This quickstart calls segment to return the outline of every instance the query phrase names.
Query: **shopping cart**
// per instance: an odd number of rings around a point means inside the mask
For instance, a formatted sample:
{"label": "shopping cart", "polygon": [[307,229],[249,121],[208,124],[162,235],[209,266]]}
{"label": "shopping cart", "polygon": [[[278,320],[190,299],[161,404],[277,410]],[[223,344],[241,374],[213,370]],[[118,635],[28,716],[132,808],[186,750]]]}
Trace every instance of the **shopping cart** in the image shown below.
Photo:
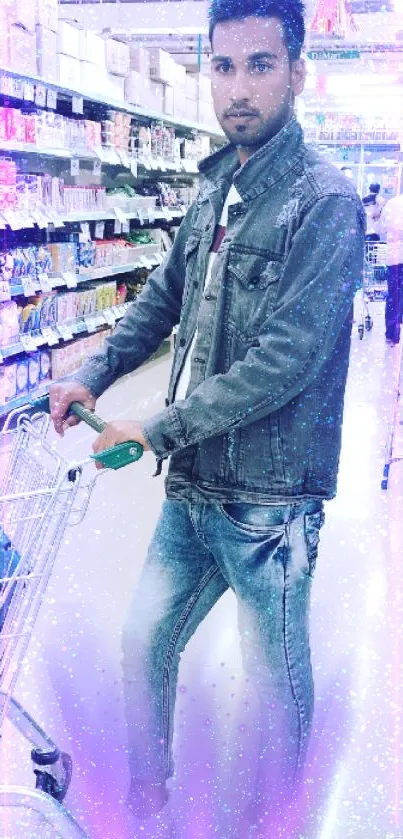
{"label": "shopping cart", "polygon": [[[45,397],[33,404],[34,412],[30,417],[26,411],[11,413],[0,435],[0,473],[2,477],[0,491],[0,738],[6,717],[31,745],[31,758],[36,780],[33,790],[15,786],[0,786],[0,808],[0,824],[6,825],[7,836],[2,830],[2,839],[12,839],[56,836],[65,839],[84,839],[86,835],[63,804],[72,777],[72,759],[60,749],[13,697],[15,688],[66,526],[79,524],[84,518],[97,477],[104,472],[93,473],[88,464],[96,460],[107,468],[117,469],[139,459],[144,451],[136,442],[122,444],[79,463],[67,463],[48,440],[49,414],[49,399]],[[73,403],[70,410],[100,433],[107,424],[77,403]],[[42,827],[35,833],[20,816],[22,811],[40,821]],[[7,828],[13,813],[18,814],[18,824]]]}
{"label": "shopping cart", "polygon": [[370,303],[377,300],[385,300],[387,290],[386,273],[386,253],[387,245],[379,242],[366,242],[362,294],[362,303],[361,312],[358,325],[358,333],[361,340],[363,339],[365,331],[370,331],[373,326],[373,319],[370,312]]}

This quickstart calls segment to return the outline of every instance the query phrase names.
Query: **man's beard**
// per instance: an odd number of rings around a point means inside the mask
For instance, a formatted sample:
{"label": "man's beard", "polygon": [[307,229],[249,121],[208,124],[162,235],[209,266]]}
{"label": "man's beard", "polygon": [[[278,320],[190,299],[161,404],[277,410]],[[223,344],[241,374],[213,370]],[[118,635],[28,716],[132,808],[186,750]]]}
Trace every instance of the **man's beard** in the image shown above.
{"label": "man's beard", "polygon": [[293,113],[293,99],[290,94],[288,99],[282,105],[277,113],[268,117],[263,123],[259,113],[260,123],[257,128],[249,127],[247,123],[240,122],[238,126],[235,122],[234,127],[229,126],[228,120],[224,118],[220,119],[220,123],[224,132],[231,143],[236,146],[242,148],[258,149],[279,133],[279,132],[290,119]]}

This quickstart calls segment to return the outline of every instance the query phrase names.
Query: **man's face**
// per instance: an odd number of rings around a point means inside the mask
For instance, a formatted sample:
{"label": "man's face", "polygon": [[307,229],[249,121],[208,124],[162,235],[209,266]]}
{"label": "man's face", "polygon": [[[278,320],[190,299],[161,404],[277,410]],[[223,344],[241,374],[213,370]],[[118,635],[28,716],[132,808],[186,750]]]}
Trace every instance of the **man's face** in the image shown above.
{"label": "man's face", "polygon": [[217,117],[228,139],[238,147],[241,161],[245,159],[254,151],[273,137],[291,119],[295,96],[303,91],[305,76],[305,68],[302,59],[290,63],[281,22],[276,18],[265,18],[251,16],[241,20],[234,20],[217,24],[213,33],[212,84],[214,104]]}

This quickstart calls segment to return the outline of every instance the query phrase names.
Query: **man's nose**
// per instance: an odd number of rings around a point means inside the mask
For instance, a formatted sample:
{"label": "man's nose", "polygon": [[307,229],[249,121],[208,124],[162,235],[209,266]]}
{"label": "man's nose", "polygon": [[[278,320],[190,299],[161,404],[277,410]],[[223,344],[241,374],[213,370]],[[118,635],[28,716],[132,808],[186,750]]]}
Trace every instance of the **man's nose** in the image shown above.
{"label": "man's nose", "polygon": [[239,71],[233,76],[233,82],[230,93],[230,98],[233,104],[247,103],[251,97],[251,83],[247,73]]}

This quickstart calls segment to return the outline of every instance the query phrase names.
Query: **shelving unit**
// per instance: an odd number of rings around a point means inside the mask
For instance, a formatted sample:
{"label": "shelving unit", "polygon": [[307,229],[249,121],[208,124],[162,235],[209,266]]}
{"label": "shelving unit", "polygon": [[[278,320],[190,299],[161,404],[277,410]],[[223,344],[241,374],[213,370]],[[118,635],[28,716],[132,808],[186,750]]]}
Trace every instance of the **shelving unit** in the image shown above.
{"label": "shelving unit", "polygon": [[[62,179],[66,187],[80,185],[82,174],[86,185],[111,187],[123,183],[142,188],[154,180],[191,185],[198,172],[197,159],[178,157],[166,158],[160,154],[143,154],[140,149],[112,147],[102,145],[66,147],[51,143],[26,142],[16,139],[0,140],[0,156],[12,159],[22,175],[32,171]],[[86,241],[94,224],[93,243],[102,238],[96,229],[109,230],[109,236],[162,229],[168,232],[173,225],[178,225],[186,212],[186,205],[156,206],[156,196],[137,195],[124,201],[109,195],[107,208],[79,209],[69,212],[51,205],[39,204],[25,208],[0,207],[0,251],[5,253],[34,246],[47,248],[50,242]],[[123,102],[104,99],[64,87],[34,76],[24,77],[11,70],[0,70],[0,106],[24,112],[52,113],[62,119],[101,122],[109,116],[110,110],[136,118],[143,126],[168,125],[176,129],[186,142],[197,139],[198,134],[206,135],[215,143],[223,142],[223,135],[205,126],[135,107]],[[147,272],[162,262],[167,249],[167,236],[164,241],[130,247],[129,262],[82,269],[77,265],[75,270],[39,272],[27,276],[11,277],[9,283],[10,300],[17,299],[22,306],[39,295],[52,295],[57,290],[71,291],[119,277],[132,279],[136,271]],[[0,376],[9,364],[21,363],[39,350],[71,346],[79,338],[113,328],[124,314],[128,304],[122,304],[67,321],[56,321],[40,329],[25,331],[17,338],[0,347]],[[6,400],[0,399],[0,418],[50,387],[48,381]],[[4,304],[4,278],[2,274],[2,287]]]}

